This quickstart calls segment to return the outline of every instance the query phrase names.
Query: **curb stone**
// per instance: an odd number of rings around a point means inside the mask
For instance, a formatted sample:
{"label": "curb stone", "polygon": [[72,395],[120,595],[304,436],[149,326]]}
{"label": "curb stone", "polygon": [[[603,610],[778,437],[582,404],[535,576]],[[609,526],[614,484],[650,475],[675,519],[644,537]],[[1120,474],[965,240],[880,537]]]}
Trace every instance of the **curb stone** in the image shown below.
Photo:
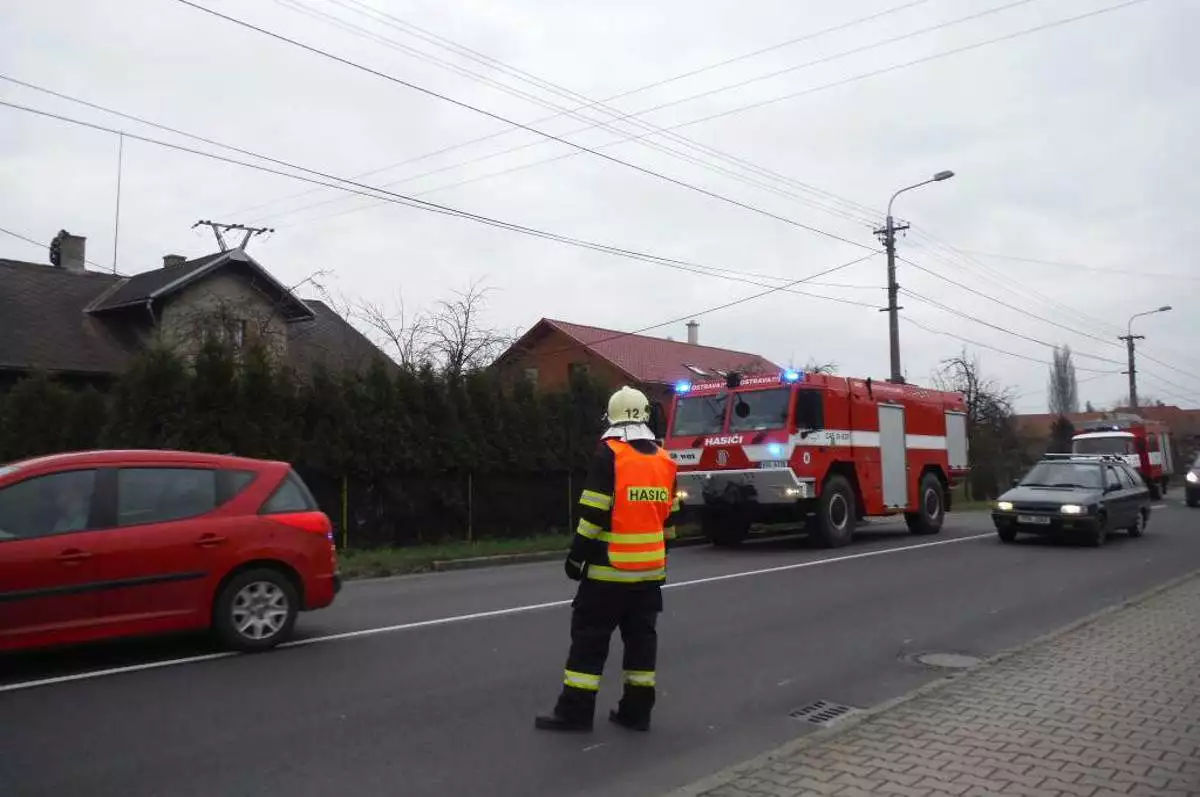
{"label": "curb stone", "polygon": [[777,759],[789,757],[810,747],[817,746],[896,708],[943,689],[952,682],[994,666],[1015,656],[1049,643],[1070,633],[1146,601],[1194,579],[1200,578],[1200,568],[1160,584],[1111,606],[1106,607],[1024,643],[999,652],[971,668],[946,675],[890,700],[847,716],[834,727],[819,729],[749,760],[733,765],[696,782],[669,792],[662,797],[697,797],[734,781],[748,772],[759,770]]}

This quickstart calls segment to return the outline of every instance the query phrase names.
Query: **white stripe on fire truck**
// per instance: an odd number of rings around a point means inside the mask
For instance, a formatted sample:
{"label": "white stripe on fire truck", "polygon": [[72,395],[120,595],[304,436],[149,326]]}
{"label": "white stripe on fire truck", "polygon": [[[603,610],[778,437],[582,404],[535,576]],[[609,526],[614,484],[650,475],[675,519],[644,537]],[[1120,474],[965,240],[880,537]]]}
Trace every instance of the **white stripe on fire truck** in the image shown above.
{"label": "white stripe on fire truck", "polygon": [[[847,447],[879,448],[881,436],[876,431],[821,430],[803,438],[799,435],[792,435],[788,443],[772,443],[744,445],[744,452],[749,461],[789,460],[796,448]],[[906,435],[906,448],[914,450],[947,450],[946,437],[934,435],[911,435]],[[704,448],[674,449],[670,454],[678,464],[696,464],[699,460]]]}

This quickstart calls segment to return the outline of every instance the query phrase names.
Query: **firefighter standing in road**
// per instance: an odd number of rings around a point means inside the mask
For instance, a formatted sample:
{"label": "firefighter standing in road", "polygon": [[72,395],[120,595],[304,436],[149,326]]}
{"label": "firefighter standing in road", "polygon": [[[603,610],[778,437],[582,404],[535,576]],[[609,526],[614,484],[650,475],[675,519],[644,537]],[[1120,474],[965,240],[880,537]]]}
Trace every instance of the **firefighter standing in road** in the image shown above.
{"label": "firefighter standing in road", "polygon": [[662,610],[661,586],[665,580],[666,539],[674,536],[673,523],[679,507],[675,492],[676,465],[658,445],[649,424],[652,409],[644,393],[625,386],[610,397],[607,416],[609,425],[593,458],[581,499],[581,517],[564,567],[569,578],[581,582],[572,605],[571,642],[562,691],[553,712],[537,717],[536,727],[545,730],[588,730],[592,728],[596,699],[612,633],[619,627],[624,647],[624,693],[617,709],[609,713],[610,721],[633,730],[648,730],[655,700],[657,620]]}

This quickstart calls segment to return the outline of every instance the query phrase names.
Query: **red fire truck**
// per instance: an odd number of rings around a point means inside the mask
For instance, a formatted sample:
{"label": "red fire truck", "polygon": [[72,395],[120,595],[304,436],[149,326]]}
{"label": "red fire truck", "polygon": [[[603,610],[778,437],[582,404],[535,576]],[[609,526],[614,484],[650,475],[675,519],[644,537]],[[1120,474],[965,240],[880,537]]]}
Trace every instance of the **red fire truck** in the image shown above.
{"label": "red fire truck", "polygon": [[1085,422],[1080,427],[1081,431],[1072,437],[1072,452],[1083,454],[1108,454],[1121,456],[1141,473],[1150,489],[1153,498],[1157,499],[1166,493],[1174,467],[1169,427],[1162,422],[1127,413],[1113,413],[1099,419]]}
{"label": "red fire truck", "polygon": [[966,409],[962,395],[888,382],[788,371],[764,376],[729,374],[719,381],[677,384],[664,445],[679,468],[679,492],[684,508],[699,512],[704,532],[715,545],[735,546],[747,537],[752,523],[804,521],[821,543],[832,548],[850,542],[858,520],[866,516],[905,514],[909,529],[916,534],[939,533],[949,506],[950,487],[968,472]]}

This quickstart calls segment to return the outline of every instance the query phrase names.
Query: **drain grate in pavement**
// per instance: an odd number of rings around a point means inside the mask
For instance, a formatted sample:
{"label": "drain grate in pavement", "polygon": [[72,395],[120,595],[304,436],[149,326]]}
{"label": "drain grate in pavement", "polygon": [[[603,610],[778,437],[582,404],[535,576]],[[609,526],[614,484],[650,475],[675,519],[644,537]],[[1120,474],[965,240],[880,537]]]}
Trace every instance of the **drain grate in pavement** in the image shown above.
{"label": "drain grate in pavement", "polygon": [[857,711],[857,709],[843,704],[823,700],[819,700],[791,712],[788,716],[816,725],[827,726]]}

